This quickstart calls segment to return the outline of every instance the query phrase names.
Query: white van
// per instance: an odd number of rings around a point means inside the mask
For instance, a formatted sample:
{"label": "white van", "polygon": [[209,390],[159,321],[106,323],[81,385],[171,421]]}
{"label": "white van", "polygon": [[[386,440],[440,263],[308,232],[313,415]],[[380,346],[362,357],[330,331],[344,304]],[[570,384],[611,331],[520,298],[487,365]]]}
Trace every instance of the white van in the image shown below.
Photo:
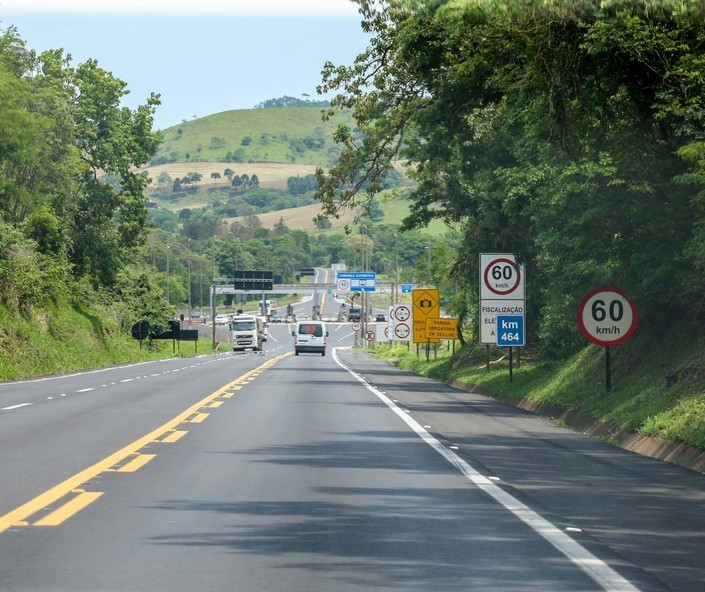
{"label": "white van", "polygon": [[302,352],[320,353],[321,355],[325,356],[328,333],[324,323],[320,321],[310,320],[298,321],[292,334],[294,336],[295,356]]}

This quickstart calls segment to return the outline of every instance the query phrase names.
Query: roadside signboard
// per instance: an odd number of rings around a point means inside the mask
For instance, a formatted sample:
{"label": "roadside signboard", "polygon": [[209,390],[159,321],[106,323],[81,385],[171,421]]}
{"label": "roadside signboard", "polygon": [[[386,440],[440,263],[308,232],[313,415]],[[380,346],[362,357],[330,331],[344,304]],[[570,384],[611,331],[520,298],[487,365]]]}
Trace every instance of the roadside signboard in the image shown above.
{"label": "roadside signboard", "polygon": [[375,331],[371,330],[367,330],[364,335],[365,340],[369,342],[375,341],[374,340],[376,336]]}
{"label": "roadside signboard", "polygon": [[578,308],[577,320],[581,333],[591,342],[604,347],[609,347],[623,344],[631,337],[637,328],[638,320],[638,311],[635,302],[627,296],[623,290],[612,286],[603,286],[589,292],[582,300]]}
{"label": "roadside signboard", "polygon": [[430,338],[426,334],[426,320],[430,318],[439,318],[439,289],[418,289],[412,291],[413,343],[427,342]]}
{"label": "roadside signboard", "polygon": [[408,341],[411,335],[411,326],[409,323],[405,323],[399,322],[394,325],[393,334],[393,339],[398,340],[404,341]]}
{"label": "roadside signboard", "polygon": [[350,292],[350,280],[346,278],[337,278],[336,288],[338,292],[343,292],[345,293]]}
{"label": "roadside signboard", "polygon": [[426,334],[428,339],[443,339],[454,340],[458,338],[458,319],[452,318],[428,318],[426,321]]}
{"label": "roadside signboard", "polygon": [[412,284],[401,284],[401,293],[412,293],[412,288],[413,290]]}
{"label": "roadside signboard", "polygon": [[382,343],[390,341],[390,337],[391,333],[390,332],[387,324],[373,326],[376,333],[375,342]]}
{"label": "roadside signboard", "polygon": [[577,319],[580,331],[589,341],[597,345],[605,347],[605,385],[607,390],[612,389],[611,374],[611,362],[610,351],[612,346],[620,345],[627,341],[636,330],[638,322],[638,309],[633,299],[629,298],[622,289],[612,286],[602,286],[587,293],[578,306]]}
{"label": "roadside signboard", "polygon": [[150,328],[148,323],[145,321],[134,324],[131,329],[131,333],[133,338],[140,341],[145,339],[148,337]]}
{"label": "roadside signboard", "polygon": [[353,322],[352,325],[352,329],[357,332],[358,331],[360,331],[361,327],[361,323],[359,322]]}
{"label": "roadside signboard", "polygon": [[336,283],[340,284],[341,280],[349,280],[349,291],[356,292],[374,292],[376,287],[376,272],[338,272]]}
{"label": "roadside signboard", "polygon": [[517,265],[515,256],[511,254],[502,254],[482,253],[480,257],[480,343],[488,345],[497,343],[497,315],[525,315],[525,270],[523,265]]}
{"label": "roadside signboard", "polygon": [[497,337],[497,345],[504,347],[523,347],[525,344],[524,315],[499,315],[496,317]]}
{"label": "roadside signboard", "polygon": [[412,304],[399,303],[391,306],[389,310],[388,324],[389,328],[389,335],[391,340],[404,341],[408,341],[410,338],[412,322]]}

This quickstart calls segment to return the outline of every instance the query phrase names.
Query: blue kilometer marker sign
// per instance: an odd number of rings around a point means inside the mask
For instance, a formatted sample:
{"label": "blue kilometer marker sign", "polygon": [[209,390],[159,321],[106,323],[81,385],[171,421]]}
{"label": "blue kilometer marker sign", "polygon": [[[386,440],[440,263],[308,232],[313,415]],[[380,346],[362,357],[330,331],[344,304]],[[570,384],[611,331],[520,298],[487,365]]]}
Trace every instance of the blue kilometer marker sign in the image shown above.
{"label": "blue kilometer marker sign", "polygon": [[524,315],[498,315],[496,318],[497,346],[510,347],[523,347],[525,344]]}

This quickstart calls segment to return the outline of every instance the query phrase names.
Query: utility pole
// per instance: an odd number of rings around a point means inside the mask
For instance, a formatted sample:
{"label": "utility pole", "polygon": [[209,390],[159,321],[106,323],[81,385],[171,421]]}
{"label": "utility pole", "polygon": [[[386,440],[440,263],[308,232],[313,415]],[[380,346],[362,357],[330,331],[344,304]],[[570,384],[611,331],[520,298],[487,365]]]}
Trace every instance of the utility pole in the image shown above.
{"label": "utility pole", "polygon": [[399,269],[398,246],[398,235],[394,233],[395,243],[395,285],[393,288],[394,295],[393,304],[399,302],[399,298],[398,294],[399,288]]}
{"label": "utility pole", "polygon": [[188,300],[189,328],[190,326],[190,321],[192,314],[192,297],[191,274],[191,253],[190,246],[191,240],[189,237],[188,242],[188,251],[187,255],[188,259]]}
{"label": "utility pole", "polygon": [[167,302],[170,303],[170,245],[167,240],[166,251],[166,270],[167,298]]}

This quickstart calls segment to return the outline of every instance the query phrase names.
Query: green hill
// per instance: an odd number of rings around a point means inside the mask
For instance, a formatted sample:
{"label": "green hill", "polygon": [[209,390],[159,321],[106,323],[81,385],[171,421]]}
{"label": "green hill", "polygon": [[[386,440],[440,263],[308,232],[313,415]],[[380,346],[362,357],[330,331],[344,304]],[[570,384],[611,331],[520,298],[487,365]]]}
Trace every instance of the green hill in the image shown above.
{"label": "green hill", "polygon": [[151,164],[155,165],[178,162],[228,162],[237,163],[262,162],[304,164],[328,167],[336,161],[340,150],[332,140],[333,133],[340,123],[354,124],[350,112],[339,112],[331,121],[322,122],[322,109],[318,107],[286,107],[228,111],[181,123],[162,131],[164,140]]}

